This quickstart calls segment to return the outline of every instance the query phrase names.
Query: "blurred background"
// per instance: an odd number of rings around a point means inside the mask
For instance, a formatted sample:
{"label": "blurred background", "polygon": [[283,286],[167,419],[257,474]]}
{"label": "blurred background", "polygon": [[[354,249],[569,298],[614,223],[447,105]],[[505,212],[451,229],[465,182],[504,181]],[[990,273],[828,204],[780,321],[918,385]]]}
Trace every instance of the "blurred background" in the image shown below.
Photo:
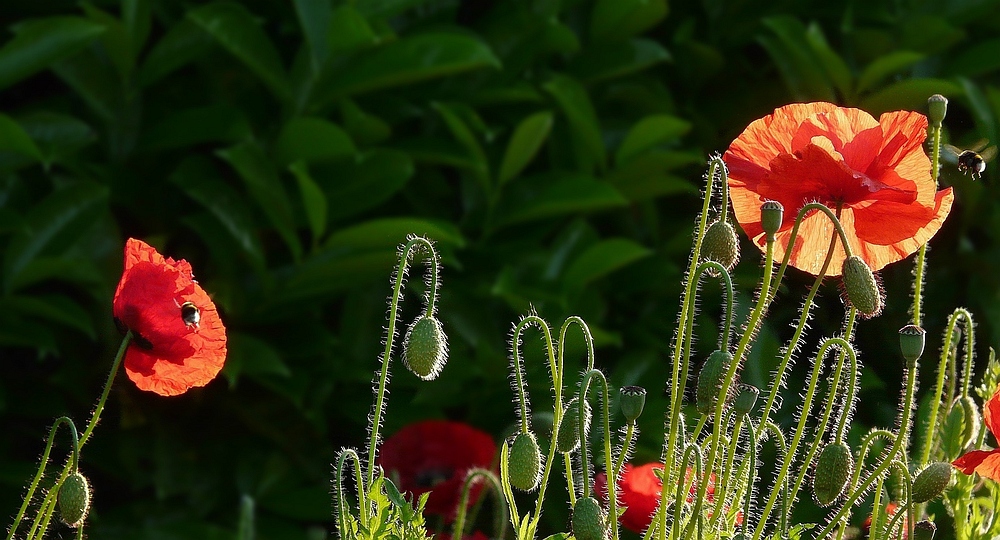
{"label": "blurred background", "polygon": [[[0,3],[0,253],[0,513],[7,528],[39,459],[49,425],[62,414],[86,424],[120,340],[110,314],[126,237],[143,238],[171,257],[188,259],[222,313],[229,330],[229,358],[221,376],[206,387],[172,399],[141,392],[121,374],[81,465],[95,489],[88,538],[233,538],[242,495],[255,501],[258,538],[324,538],[332,530],[331,461],[341,446],[363,447],[396,247],[410,232],[433,237],[444,259],[439,314],[450,340],[451,358],[439,380],[422,383],[395,362],[384,434],[423,418],[460,419],[501,438],[515,419],[507,373],[509,330],[532,306],[555,327],[572,314],[591,324],[600,364],[614,385],[641,384],[650,391],[634,462],[658,460],[672,335],[708,154],[723,151],[749,122],[788,102],[825,100],[878,113],[901,109],[925,111],[927,96],[939,92],[950,99],[945,136],[959,147],[1000,140],[1000,8],[998,0],[802,2],[622,0],[316,0],[216,2],[170,0],[74,1]],[[954,307],[967,306],[978,320],[978,352],[983,359],[1000,331],[1000,198],[995,164],[975,183],[945,162],[940,183],[956,188],[956,207],[932,245],[925,310],[929,352],[938,350],[942,326]],[[888,310],[860,326],[863,395],[852,434],[893,423],[902,370],[895,333],[907,321],[912,260],[885,269]],[[810,279],[793,270],[760,336],[743,380],[762,389]],[[836,333],[844,315],[836,285],[829,283],[800,358],[813,353],[818,338]],[[718,287],[702,286],[696,363],[713,349],[718,331]],[[552,403],[537,333],[524,346],[536,414]],[[760,252],[743,238],[743,261],[735,273],[743,314],[759,278]],[[402,312],[404,325],[419,313],[422,279],[411,279]],[[555,500],[542,532],[564,530],[566,504]],[[579,334],[572,333],[567,358],[583,365]],[[787,423],[798,393],[789,390],[781,420]],[[928,363],[921,377],[927,387],[936,367]],[[52,538],[74,534],[59,524]]]}

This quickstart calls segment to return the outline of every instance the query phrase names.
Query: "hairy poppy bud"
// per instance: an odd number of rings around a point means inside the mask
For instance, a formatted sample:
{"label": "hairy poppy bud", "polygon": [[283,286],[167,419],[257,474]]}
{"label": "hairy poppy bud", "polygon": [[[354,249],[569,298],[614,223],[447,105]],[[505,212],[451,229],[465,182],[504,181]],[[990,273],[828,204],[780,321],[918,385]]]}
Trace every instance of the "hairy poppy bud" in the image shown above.
{"label": "hairy poppy bud", "polygon": [[621,389],[620,394],[620,407],[623,415],[628,423],[634,423],[641,414],[643,410],[647,392],[645,388],[638,386],[626,386]]}
{"label": "hairy poppy bud", "polygon": [[913,534],[913,540],[933,540],[937,529],[936,525],[932,522],[925,519],[920,521],[919,521],[914,525]]}
{"label": "hairy poppy bud", "polygon": [[903,358],[909,361],[915,361],[920,358],[923,352],[925,344],[925,330],[918,326],[914,325],[907,325],[899,330],[900,338],[900,348]]}
{"label": "hairy poppy bud", "polygon": [[541,461],[541,455],[539,446],[533,433],[529,432],[520,432],[514,437],[509,454],[509,479],[512,486],[522,491],[530,492],[536,489],[540,483]]}
{"label": "hairy poppy bud", "polygon": [[739,242],[734,227],[727,221],[720,220],[711,224],[706,231],[704,236],[701,253],[702,260],[708,260],[718,262],[728,270],[732,269],[737,263],[739,259]]}
{"label": "hairy poppy bud", "polygon": [[948,99],[940,94],[934,94],[928,98],[928,118],[931,126],[936,126],[941,124],[946,115],[947,111]]}
{"label": "hairy poppy bud", "polygon": [[741,385],[739,393],[734,402],[734,412],[739,416],[747,415],[755,406],[759,393],[759,389],[751,385]]}
{"label": "hairy poppy bud", "polygon": [[844,288],[850,304],[855,307],[862,316],[869,318],[876,316],[880,313],[883,307],[882,293],[873,273],[867,263],[855,254],[844,260],[842,273]]}
{"label": "hairy poppy bud", "polygon": [[830,505],[840,497],[853,470],[854,465],[852,453],[849,447],[843,443],[832,443],[825,446],[817,459],[813,479],[813,494],[815,502],[820,506],[825,507]]}
{"label": "hairy poppy bud", "polygon": [[723,385],[723,379],[733,358],[731,354],[722,350],[717,350],[709,356],[699,374],[696,390],[696,403],[698,411],[703,414],[711,414],[714,410],[720,391]]}
{"label": "hairy poppy bud", "polygon": [[[562,419],[557,431],[556,437],[557,451],[564,453],[568,453],[576,450],[580,443],[579,428],[579,424],[581,408],[579,399],[575,397],[566,404]],[[589,431],[592,415],[589,403],[584,402],[583,412],[584,416],[585,431]]]}
{"label": "hairy poppy bud", "polygon": [[937,497],[948,485],[952,477],[953,467],[950,463],[942,462],[936,462],[930,464],[917,475],[913,482],[911,493],[911,500],[917,504],[927,502]]}
{"label": "hairy poppy bud", "polygon": [[580,498],[573,507],[572,520],[572,528],[574,536],[579,540],[604,540],[606,536],[607,527],[605,514],[598,501],[593,497]]}
{"label": "hairy poppy bud", "polygon": [[404,338],[403,345],[403,359],[406,366],[412,373],[421,379],[427,381],[435,379],[440,373],[447,361],[447,338],[443,331],[440,321],[431,315],[424,315],[416,320],[409,328]]}
{"label": "hairy poppy bud", "polygon": [[763,203],[761,207],[761,226],[764,232],[768,235],[768,239],[773,239],[773,236],[781,226],[783,219],[783,206],[779,201],[768,200]]}
{"label": "hairy poppy bud", "polygon": [[80,472],[74,472],[66,478],[58,493],[58,502],[62,519],[69,527],[76,528],[81,526],[88,515],[90,503],[90,490],[88,481]]}
{"label": "hairy poppy bud", "polygon": [[982,418],[974,400],[969,396],[959,396],[953,406],[953,408],[960,407],[964,410],[964,421],[965,429],[963,433],[964,448],[972,444],[977,439],[982,426]]}

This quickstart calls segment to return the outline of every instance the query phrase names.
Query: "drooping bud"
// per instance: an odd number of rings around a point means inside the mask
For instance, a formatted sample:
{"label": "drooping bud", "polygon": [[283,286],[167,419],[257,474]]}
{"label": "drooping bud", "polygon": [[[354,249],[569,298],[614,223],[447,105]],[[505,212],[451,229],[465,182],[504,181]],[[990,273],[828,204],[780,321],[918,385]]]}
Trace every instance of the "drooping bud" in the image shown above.
{"label": "drooping bud", "polygon": [[947,111],[948,99],[940,94],[934,94],[928,98],[928,118],[931,126],[937,126],[941,124],[946,115]]}
{"label": "drooping bud", "polygon": [[626,386],[621,389],[620,394],[620,407],[623,415],[628,423],[631,424],[635,422],[641,414],[643,410],[647,393],[645,388],[638,386]]}
{"label": "drooping bud", "polygon": [[913,534],[913,540],[933,540],[937,529],[936,525],[930,521],[925,519],[920,521],[919,521],[914,525]]}
{"label": "drooping bud", "polygon": [[936,462],[930,464],[924,469],[914,478],[911,493],[911,500],[918,504],[930,501],[940,495],[947,486],[951,480],[954,468],[951,463],[941,462]]}
{"label": "drooping bud", "polygon": [[828,506],[835,502],[841,495],[853,470],[854,464],[852,452],[848,446],[842,443],[831,443],[824,447],[817,459],[813,479],[813,494],[815,502],[822,507]]}
{"label": "drooping bud", "polygon": [[918,326],[914,325],[907,325],[899,330],[900,338],[900,348],[903,358],[914,363],[923,353],[925,343],[925,330]]}
{"label": "drooping bud", "polygon": [[705,232],[701,252],[701,259],[718,262],[728,270],[733,270],[739,259],[739,243],[734,227],[727,221],[720,220],[711,224]]}
{"label": "drooping bud", "polygon": [[971,396],[959,396],[952,408],[960,406],[964,410],[965,430],[963,434],[964,447],[968,447],[978,438],[982,425],[982,418],[980,414],[979,409]]}
{"label": "drooping bud", "polygon": [[447,339],[439,320],[432,315],[425,315],[415,320],[409,328],[404,338],[403,345],[403,357],[404,363],[409,370],[420,379],[427,381],[435,379],[440,373],[447,361]]}
{"label": "drooping bud", "polygon": [[783,206],[779,201],[769,200],[763,203],[761,207],[761,226],[764,232],[768,235],[768,239],[773,239],[773,235],[777,232],[781,225],[783,220]]}
{"label": "drooping bud", "polygon": [[759,393],[759,389],[751,385],[741,385],[740,390],[734,402],[733,409],[736,415],[741,416],[748,414],[755,406]]}
{"label": "drooping bud", "polygon": [[733,358],[731,354],[722,350],[716,350],[707,359],[699,374],[696,390],[696,403],[698,411],[703,414],[712,414],[718,399],[718,395],[723,385],[723,380]]}
{"label": "drooping bud", "polygon": [[88,480],[78,471],[69,475],[65,480],[58,493],[58,503],[62,519],[69,527],[76,528],[80,527],[88,515],[91,495]]}
{"label": "drooping bud", "polygon": [[[568,453],[577,449],[580,443],[579,424],[581,409],[579,399],[575,397],[569,401],[565,407],[561,422],[558,428],[556,437],[557,451],[564,453]],[[583,409],[584,415],[585,431],[589,431],[592,416],[590,404],[585,402]]]}
{"label": "drooping bud", "polygon": [[530,492],[536,489],[540,483],[541,461],[541,452],[533,432],[519,432],[514,438],[510,448],[509,459],[509,479],[512,486],[522,491]]}
{"label": "drooping bud", "polygon": [[842,270],[842,279],[847,298],[852,306],[854,306],[863,317],[870,318],[878,315],[883,307],[882,292],[871,269],[865,261],[855,254],[845,259]]}
{"label": "drooping bud", "polygon": [[607,523],[605,514],[598,501],[593,497],[586,497],[578,500],[573,508],[572,523],[572,531],[577,540],[605,540],[607,536]]}

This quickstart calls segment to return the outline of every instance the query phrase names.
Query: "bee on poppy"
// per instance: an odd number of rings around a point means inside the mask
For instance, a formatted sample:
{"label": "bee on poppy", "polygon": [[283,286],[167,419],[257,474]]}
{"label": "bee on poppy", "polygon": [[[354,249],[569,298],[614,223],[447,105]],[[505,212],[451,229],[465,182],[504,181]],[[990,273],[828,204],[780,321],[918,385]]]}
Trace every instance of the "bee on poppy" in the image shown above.
{"label": "bee on poppy", "polygon": [[962,149],[949,144],[943,145],[948,155],[957,162],[957,167],[960,172],[965,173],[971,171],[970,174],[973,180],[980,178],[986,169],[986,163],[992,160],[997,154],[997,146],[992,146],[987,149],[988,140],[983,139],[968,149]]}
{"label": "bee on poppy", "polygon": [[188,328],[193,328],[192,327],[197,329],[200,323],[201,316],[199,308],[192,302],[186,301],[180,307],[182,320]]}

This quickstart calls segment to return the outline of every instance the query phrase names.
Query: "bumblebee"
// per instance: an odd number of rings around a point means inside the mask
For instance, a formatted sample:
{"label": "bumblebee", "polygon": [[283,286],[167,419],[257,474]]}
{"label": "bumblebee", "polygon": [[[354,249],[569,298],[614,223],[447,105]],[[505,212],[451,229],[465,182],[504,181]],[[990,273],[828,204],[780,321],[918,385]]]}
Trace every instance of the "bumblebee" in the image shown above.
{"label": "bumblebee", "polygon": [[180,306],[182,320],[187,327],[192,328],[198,328],[200,324],[200,310],[193,302],[187,301]]}
{"label": "bumblebee", "polygon": [[965,173],[969,172],[973,180],[980,178],[986,169],[986,163],[992,160],[997,154],[997,147],[993,146],[986,148],[988,141],[984,139],[975,144],[974,146],[968,149],[961,149],[951,145],[945,144],[944,148],[956,161],[959,172]]}

